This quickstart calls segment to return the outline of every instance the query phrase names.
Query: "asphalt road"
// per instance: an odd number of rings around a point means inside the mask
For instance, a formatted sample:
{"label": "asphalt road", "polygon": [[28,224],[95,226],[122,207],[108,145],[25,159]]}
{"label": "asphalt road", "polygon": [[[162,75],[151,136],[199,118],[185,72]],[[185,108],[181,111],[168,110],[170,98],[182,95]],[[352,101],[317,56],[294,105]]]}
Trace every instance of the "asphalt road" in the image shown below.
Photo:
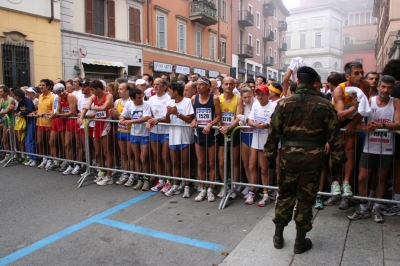
{"label": "asphalt road", "polygon": [[247,206],[241,198],[231,201],[226,209],[218,210],[219,199],[212,203],[205,201],[198,203],[193,200],[198,193],[192,190],[192,198],[184,199],[181,195],[166,197],[160,193],[135,191],[131,188],[114,185],[99,187],[90,180],[84,183],[84,187],[77,189],[78,176],[63,176],[58,172],[46,172],[40,169],[17,165],[12,165],[5,168],[0,167],[0,265],[158,265],[208,265],[219,264],[262,219],[273,206],[271,205],[261,208],[256,205]]}

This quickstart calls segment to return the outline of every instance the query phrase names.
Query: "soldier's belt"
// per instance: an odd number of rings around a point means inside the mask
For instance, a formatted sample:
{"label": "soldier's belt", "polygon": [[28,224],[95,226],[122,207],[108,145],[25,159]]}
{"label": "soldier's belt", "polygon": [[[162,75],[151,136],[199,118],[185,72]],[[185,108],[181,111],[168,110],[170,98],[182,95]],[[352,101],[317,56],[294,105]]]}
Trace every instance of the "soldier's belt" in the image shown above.
{"label": "soldier's belt", "polygon": [[283,140],[282,142],[282,146],[295,147],[321,147],[325,145],[326,143],[319,140],[313,141],[297,141]]}

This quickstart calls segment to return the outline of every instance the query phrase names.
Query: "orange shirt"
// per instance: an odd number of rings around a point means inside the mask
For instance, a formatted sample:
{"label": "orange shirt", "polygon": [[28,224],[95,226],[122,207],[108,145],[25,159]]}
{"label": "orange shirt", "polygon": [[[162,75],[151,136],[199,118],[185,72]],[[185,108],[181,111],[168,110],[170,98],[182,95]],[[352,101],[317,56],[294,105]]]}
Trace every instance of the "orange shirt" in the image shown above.
{"label": "orange shirt", "polygon": [[[38,99],[38,113],[41,114],[45,113],[48,114],[52,114],[54,111],[54,103],[55,95],[51,93],[49,93],[46,97],[42,94],[41,94]],[[52,119],[50,118],[42,117],[38,117],[37,120],[37,126],[50,127],[52,126]]]}

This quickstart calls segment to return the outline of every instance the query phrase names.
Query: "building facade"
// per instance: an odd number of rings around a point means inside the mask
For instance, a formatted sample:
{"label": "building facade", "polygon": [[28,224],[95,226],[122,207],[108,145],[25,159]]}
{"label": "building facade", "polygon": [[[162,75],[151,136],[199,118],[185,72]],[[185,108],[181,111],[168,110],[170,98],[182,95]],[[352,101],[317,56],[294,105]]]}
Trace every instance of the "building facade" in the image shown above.
{"label": "building facade", "polygon": [[324,1],[318,1],[318,5],[314,0],[302,0],[300,7],[294,9],[290,9],[291,16],[287,18],[288,29],[286,38],[288,46],[288,50],[286,54],[286,61],[288,65],[293,57],[302,57],[306,64],[314,68],[320,75],[324,82],[331,71],[341,72],[343,63],[343,40],[342,27],[343,19],[346,15],[345,11],[337,4]]}
{"label": "building facade", "polygon": [[375,0],[373,10],[373,16],[377,18],[377,25],[378,33],[376,39],[376,65],[377,71],[381,71],[388,61],[392,59],[400,59],[400,10],[398,7],[398,1],[382,0]]}
{"label": "building facade", "polygon": [[263,76],[267,78],[273,78],[279,81],[283,80],[285,70],[285,59],[287,47],[286,38],[286,34],[287,26],[286,19],[290,14],[281,0],[240,0],[234,2],[232,6],[232,30],[234,34],[232,41],[232,65],[235,74],[239,81],[243,82],[250,78],[255,78],[258,76]]}
{"label": "building facade", "polygon": [[4,84],[10,87],[29,86],[37,86],[42,78],[56,79],[62,76],[61,44],[60,21],[60,0],[54,0],[50,1],[46,0],[24,1],[7,0],[0,2],[0,15],[1,19],[0,28],[0,42],[1,46],[0,55],[0,84]]}
{"label": "building facade", "polygon": [[343,62],[358,61],[362,63],[365,72],[375,71],[376,67],[375,50],[375,40],[377,32],[376,18],[372,17],[373,5],[373,0],[360,0],[360,1],[344,0],[341,5],[344,11],[348,14],[344,21],[343,30],[343,40],[344,44],[343,49]]}
{"label": "building facade", "polygon": [[232,0],[194,0],[190,1],[182,0],[167,1],[163,0],[146,1],[143,5],[143,31],[142,35],[143,51],[143,72],[159,76],[163,73],[168,73],[172,76],[176,76],[182,74],[198,73],[202,76],[215,77],[220,74],[224,76],[228,75],[230,71],[232,47],[232,21],[231,10]]}
{"label": "building facade", "polygon": [[83,78],[102,79],[107,82],[114,81],[115,78],[133,75],[140,75],[142,71],[143,60],[142,55],[142,31],[141,24],[143,13],[143,1],[137,0],[126,0],[122,1],[104,0],[61,0],[61,20],[63,74],[64,80],[78,76]]}

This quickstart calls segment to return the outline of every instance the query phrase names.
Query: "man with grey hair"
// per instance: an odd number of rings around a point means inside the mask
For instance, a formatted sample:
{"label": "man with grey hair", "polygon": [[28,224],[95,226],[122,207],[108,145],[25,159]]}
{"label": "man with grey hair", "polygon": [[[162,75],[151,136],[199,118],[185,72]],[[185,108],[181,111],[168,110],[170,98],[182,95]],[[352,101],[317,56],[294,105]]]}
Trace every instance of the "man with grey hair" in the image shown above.
{"label": "man with grey hair", "polygon": [[[390,96],[394,89],[395,80],[392,76],[385,75],[380,78],[377,88],[379,93],[378,96],[371,97],[369,101],[372,111],[368,117],[366,125],[359,124],[356,129],[367,131],[365,139],[364,146],[359,165],[359,174],[358,178],[359,186],[358,191],[360,196],[367,197],[367,185],[368,179],[373,171],[378,168],[378,183],[376,191],[376,198],[383,198],[386,191],[387,177],[391,169],[393,158],[393,133],[383,132],[376,132],[375,129],[386,129],[391,131],[400,130],[400,99],[394,98]],[[370,218],[372,213],[373,222],[380,223],[384,222],[379,210],[380,204],[375,201],[372,211],[369,211],[366,200],[360,200],[360,210],[348,216],[348,219],[352,221],[354,220]]]}

